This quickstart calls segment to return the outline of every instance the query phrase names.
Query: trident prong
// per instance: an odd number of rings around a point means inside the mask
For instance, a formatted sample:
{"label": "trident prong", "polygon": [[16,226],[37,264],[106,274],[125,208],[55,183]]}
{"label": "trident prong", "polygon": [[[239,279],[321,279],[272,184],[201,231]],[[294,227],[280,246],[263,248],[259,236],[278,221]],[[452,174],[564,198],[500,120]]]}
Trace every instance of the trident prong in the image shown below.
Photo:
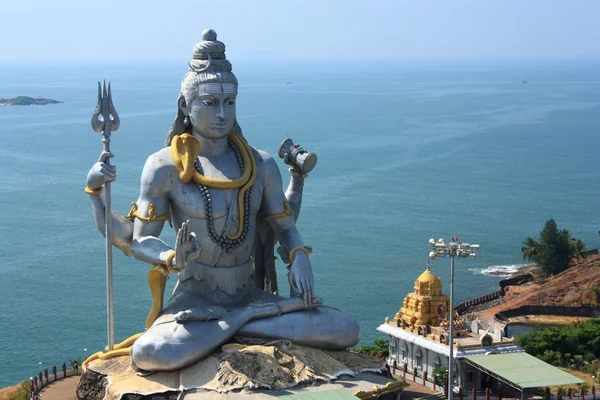
{"label": "trident prong", "polygon": [[110,81],[107,88],[105,80],[102,85],[98,81],[98,99],[91,121],[92,129],[98,133],[102,132],[105,137],[109,138],[112,132],[117,130],[120,124],[120,120],[112,101],[111,86]]}

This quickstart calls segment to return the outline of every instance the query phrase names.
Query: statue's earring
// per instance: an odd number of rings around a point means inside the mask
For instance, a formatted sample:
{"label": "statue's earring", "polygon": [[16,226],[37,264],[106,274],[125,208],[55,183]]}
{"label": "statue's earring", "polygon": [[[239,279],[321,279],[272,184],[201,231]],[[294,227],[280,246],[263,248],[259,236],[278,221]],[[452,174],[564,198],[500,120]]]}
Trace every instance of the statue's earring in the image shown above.
{"label": "statue's earring", "polygon": [[187,116],[184,118],[184,124],[186,127],[189,126],[189,120]]}

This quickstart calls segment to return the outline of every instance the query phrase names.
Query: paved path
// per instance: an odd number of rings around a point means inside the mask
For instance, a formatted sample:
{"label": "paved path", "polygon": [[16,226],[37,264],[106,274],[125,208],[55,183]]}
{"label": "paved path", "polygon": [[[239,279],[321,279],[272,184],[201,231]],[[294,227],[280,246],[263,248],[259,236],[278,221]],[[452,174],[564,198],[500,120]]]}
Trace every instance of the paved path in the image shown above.
{"label": "paved path", "polygon": [[77,376],[71,376],[61,380],[54,382],[52,382],[41,391],[42,400],[76,400],[76,395],[75,395],[80,376],[76,375]]}
{"label": "paved path", "polygon": [[[407,381],[408,385],[403,391],[401,396],[401,400],[412,400],[421,399],[434,400],[438,400],[439,392],[433,390],[425,387],[414,382]],[[439,397],[441,399],[445,397],[441,394]]]}

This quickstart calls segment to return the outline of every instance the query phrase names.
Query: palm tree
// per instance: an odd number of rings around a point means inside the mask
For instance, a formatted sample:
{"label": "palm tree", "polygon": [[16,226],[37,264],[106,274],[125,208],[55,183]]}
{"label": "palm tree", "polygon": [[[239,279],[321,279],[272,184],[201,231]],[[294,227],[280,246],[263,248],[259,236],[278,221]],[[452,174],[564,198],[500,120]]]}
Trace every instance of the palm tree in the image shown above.
{"label": "palm tree", "polygon": [[535,238],[529,237],[524,240],[521,250],[523,256],[523,260],[532,261],[536,261],[537,256],[539,253],[539,243]]}
{"label": "palm tree", "polygon": [[580,239],[578,239],[570,238],[570,244],[572,251],[572,256],[577,258],[579,259],[586,255],[587,251],[587,247],[585,243]]}

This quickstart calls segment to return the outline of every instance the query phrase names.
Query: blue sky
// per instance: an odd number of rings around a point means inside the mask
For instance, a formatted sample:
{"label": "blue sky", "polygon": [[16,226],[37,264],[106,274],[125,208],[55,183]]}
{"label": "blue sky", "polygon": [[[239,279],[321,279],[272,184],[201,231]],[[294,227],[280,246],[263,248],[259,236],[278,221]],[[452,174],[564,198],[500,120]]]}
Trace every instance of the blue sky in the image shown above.
{"label": "blue sky", "polygon": [[600,0],[423,0],[417,1],[389,0],[287,0],[271,1],[179,0],[175,1],[155,0],[0,0],[0,60],[9,61],[42,60],[91,60],[106,61],[152,59],[170,61],[188,59],[195,42],[200,40],[202,29],[209,26],[215,29],[228,48],[228,57],[238,60],[267,59],[350,59],[408,59],[441,58],[449,59],[600,58]]}

